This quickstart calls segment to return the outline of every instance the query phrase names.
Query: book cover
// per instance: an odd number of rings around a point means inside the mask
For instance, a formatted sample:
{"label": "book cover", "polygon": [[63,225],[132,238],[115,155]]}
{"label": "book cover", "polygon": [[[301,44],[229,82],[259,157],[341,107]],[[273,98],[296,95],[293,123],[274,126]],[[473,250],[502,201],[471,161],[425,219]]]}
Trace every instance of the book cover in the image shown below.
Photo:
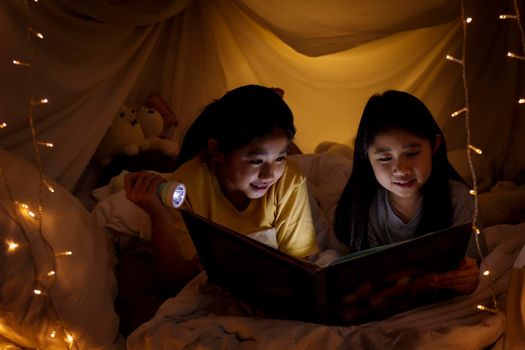
{"label": "book cover", "polygon": [[208,276],[209,281],[271,317],[306,321],[326,324],[349,325],[378,320],[419,306],[443,300],[453,295],[447,291],[430,288],[429,281],[433,274],[454,269],[465,254],[471,234],[471,225],[467,224],[428,234],[409,240],[363,251],[341,257],[328,266],[321,267],[302,259],[295,258],[246,236],[219,225],[188,211],[182,210],[182,214],[202,264]]}

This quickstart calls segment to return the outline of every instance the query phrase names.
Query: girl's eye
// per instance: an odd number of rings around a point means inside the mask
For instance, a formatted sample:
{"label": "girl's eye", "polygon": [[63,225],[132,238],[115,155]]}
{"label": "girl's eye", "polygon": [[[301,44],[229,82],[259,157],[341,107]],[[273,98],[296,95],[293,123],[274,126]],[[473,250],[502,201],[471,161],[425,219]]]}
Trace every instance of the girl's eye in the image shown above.
{"label": "girl's eye", "polygon": [[406,154],[408,158],[409,157],[413,157],[416,156],[421,152],[417,151],[414,151],[416,152],[411,152]]}
{"label": "girl's eye", "polygon": [[282,162],[286,160],[286,157],[284,156],[280,156],[282,157],[278,157],[276,160],[276,162]]}
{"label": "girl's eye", "polygon": [[263,163],[263,161],[259,159],[255,159],[253,160],[249,160],[249,163],[255,165],[259,165]]}
{"label": "girl's eye", "polygon": [[391,157],[382,157],[377,159],[379,160],[377,161],[384,163],[385,163],[391,160]]}

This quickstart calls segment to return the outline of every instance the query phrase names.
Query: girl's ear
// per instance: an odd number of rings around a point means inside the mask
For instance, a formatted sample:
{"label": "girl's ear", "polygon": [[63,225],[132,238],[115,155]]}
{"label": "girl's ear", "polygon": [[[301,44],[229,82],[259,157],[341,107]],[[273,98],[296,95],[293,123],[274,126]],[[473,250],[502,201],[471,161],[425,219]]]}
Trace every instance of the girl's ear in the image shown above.
{"label": "girl's ear", "polygon": [[435,138],[434,147],[433,145],[432,155],[435,155],[437,151],[441,145],[443,140],[443,136],[439,134],[437,134]]}
{"label": "girl's ear", "polygon": [[219,146],[216,140],[214,139],[209,139],[208,142],[208,150],[214,161],[222,161],[224,158],[223,154],[220,150]]}

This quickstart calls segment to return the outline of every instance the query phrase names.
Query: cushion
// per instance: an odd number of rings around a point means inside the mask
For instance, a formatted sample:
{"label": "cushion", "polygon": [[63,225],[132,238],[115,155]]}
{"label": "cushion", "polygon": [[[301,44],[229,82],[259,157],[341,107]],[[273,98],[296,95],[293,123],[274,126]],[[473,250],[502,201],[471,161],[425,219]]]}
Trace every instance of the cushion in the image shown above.
{"label": "cushion", "polygon": [[[0,149],[0,166],[6,177],[0,176],[0,237],[2,244],[0,274],[0,337],[2,344],[15,344],[19,347],[55,349],[66,348],[62,330],[66,329],[75,338],[73,348],[88,349],[121,349],[124,341],[118,332],[118,317],[114,310],[114,297],[116,293],[116,282],[113,270],[116,260],[108,238],[80,202],[63,187],[46,178],[47,182],[53,187],[54,193],[44,187],[42,194],[42,214],[40,231],[38,209],[40,186],[39,174],[35,166],[8,152]],[[9,252],[7,242],[14,242],[19,244],[15,250]],[[27,209],[35,213],[37,218],[29,217]],[[34,289],[41,289],[44,293],[40,295],[34,293]],[[28,204],[28,209],[22,208],[19,203]],[[54,276],[46,275],[52,270],[56,272]],[[72,255],[60,255],[69,250]]]}

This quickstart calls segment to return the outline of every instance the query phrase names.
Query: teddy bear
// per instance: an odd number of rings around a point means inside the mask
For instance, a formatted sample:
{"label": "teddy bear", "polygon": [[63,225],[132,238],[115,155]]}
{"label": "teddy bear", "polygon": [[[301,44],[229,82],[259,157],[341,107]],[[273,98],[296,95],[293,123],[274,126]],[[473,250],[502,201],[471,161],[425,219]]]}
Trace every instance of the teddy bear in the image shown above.
{"label": "teddy bear", "polygon": [[165,138],[161,137],[165,127],[164,119],[160,112],[153,108],[142,106],[137,109],[136,118],[141,126],[144,137],[147,144],[147,149],[153,151],[159,151],[175,159],[178,154],[179,146],[177,142],[169,138]]}
{"label": "teddy bear", "polygon": [[141,151],[148,149],[151,145],[145,138],[142,128],[136,117],[136,109],[132,107],[122,106],[117,115],[112,122],[94,154],[93,158],[97,164],[103,166],[109,163],[114,156],[121,153],[132,156],[137,154]]}

